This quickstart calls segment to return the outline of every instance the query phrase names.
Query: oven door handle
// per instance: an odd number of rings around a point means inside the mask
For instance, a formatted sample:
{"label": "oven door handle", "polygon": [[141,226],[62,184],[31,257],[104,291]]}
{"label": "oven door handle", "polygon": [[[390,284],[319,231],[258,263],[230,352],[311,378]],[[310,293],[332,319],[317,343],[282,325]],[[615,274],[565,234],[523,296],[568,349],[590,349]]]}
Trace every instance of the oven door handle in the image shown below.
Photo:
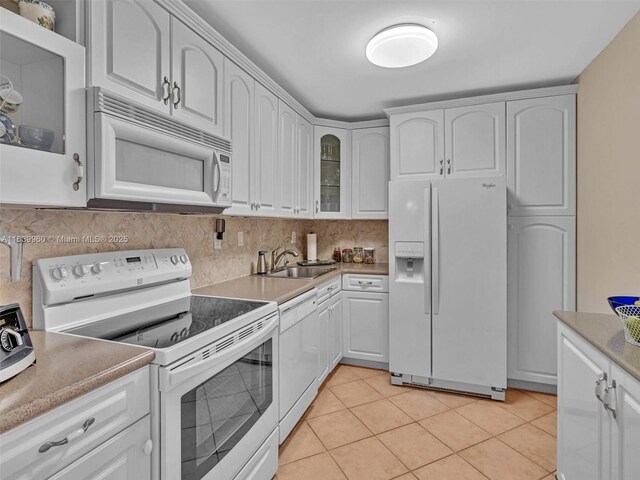
{"label": "oven door handle", "polygon": [[272,336],[278,326],[279,314],[275,314],[264,320],[264,325],[258,332],[247,336],[227,347],[215,352],[216,344],[222,345],[228,341],[230,337],[238,336],[242,329],[224,337],[213,344],[201,349],[181,360],[177,366],[159,369],[159,383],[160,391],[166,392],[172,389],[201,372],[209,370],[214,375],[212,368],[217,364],[222,364],[226,360],[243,352],[247,353],[264,342],[268,337]]}

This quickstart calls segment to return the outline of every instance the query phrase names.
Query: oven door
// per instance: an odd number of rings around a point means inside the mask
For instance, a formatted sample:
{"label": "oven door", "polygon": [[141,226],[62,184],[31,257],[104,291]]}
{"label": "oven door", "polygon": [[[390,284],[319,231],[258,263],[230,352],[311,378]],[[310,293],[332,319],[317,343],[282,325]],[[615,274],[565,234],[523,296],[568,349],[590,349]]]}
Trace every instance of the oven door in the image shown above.
{"label": "oven door", "polygon": [[178,361],[173,365],[159,369],[160,403],[160,435],[161,479],[166,480],[232,479],[276,428],[278,420],[278,337],[277,332],[278,314],[252,324]]}
{"label": "oven door", "polygon": [[94,157],[89,179],[89,198],[134,202],[194,205],[205,207],[217,206],[221,175],[218,155],[213,148],[178,138],[142,125],[99,112],[94,114]]}

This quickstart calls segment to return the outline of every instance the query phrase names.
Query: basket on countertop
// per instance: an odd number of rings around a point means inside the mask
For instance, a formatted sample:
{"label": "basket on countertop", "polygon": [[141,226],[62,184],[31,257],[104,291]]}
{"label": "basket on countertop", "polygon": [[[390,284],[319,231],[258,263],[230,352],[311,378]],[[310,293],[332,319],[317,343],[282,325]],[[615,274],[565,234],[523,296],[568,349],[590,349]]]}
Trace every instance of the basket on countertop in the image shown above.
{"label": "basket on countertop", "polygon": [[625,334],[625,338],[627,342],[636,346],[640,346],[640,306],[634,305],[626,305],[615,308],[615,310],[622,321]]}

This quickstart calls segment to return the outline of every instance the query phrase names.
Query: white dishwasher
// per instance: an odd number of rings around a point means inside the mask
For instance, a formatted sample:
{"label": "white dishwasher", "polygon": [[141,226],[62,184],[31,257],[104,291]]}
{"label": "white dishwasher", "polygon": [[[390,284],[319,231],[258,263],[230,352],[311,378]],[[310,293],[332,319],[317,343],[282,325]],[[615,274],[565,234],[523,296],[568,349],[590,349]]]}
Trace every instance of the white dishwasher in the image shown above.
{"label": "white dishwasher", "polygon": [[318,346],[319,331],[317,305],[317,289],[299,296],[279,306],[280,313],[279,362],[280,381],[279,385],[279,404],[280,420],[279,425],[280,443],[283,442],[316,396],[318,385],[316,381],[318,370],[319,355]]}

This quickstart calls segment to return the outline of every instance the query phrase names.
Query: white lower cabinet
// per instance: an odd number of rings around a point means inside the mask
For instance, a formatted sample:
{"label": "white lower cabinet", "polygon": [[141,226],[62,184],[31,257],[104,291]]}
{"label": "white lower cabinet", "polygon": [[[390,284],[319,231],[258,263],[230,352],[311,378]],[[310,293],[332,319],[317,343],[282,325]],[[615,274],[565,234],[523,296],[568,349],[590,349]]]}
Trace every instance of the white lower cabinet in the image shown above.
{"label": "white lower cabinet", "polygon": [[343,335],[342,328],[342,312],[341,277],[337,277],[326,283],[318,287],[318,319],[320,328],[319,330],[320,334],[318,339],[319,351],[318,384],[322,383],[336,366],[342,358],[342,341]]}
{"label": "white lower cabinet", "polygon": [[327,300],[324,304],[320,305],[318,311],[319,330],[320,334],[318,338],[319,361],[318,370],[318,383],[321,384],[326,378],[330,372],[329,349],[329,338],[331,334],[330,327],[330,305]]}
{"label": "white lower cabinet", "polygon": [[143,480],[151,478],[151,454],[152,444],[149,438],[150,426],[150,417],[148,415],[120,433],[50,478],[50,480],[66,480],[89,479],[114,480]]}
{"label": "white lower cabinet", "polygon": [[342,306],[343,304],[342,295],[336,295],[331,300],[329,323],[329,364],[330,371],[334,369],[343,357],[343,317]]}
{"label": "white lower cabinet", "polygon": [[[640,382],[618,366],[580,336],[560,322],[558,328],[558,457],[557,472],[559,480],[637,480],[640,470],[640,458],[637,453],[640,446]],[[596,396],[596,389],[608,406]]]}
{"label": "white lower cabinet", "polygon": [[508,379],[555,385],[557,364],[555,344],[556,332],[556,320],[551,313],[555,310],[573,311],[575,307],[575,217],[508,217]]}
{"label": "white lower cabinet", "polygon": [[[343,290],[343,322],[344,344],[343,356],[347,358],[382,363],[388,363],[389,324],[389,306],[388,293],[373,292],[367,291],[369,281],[363,280],[363,284],[358,291]],[[345,275],[343,279],[343,285],[350,285],[349,275]],[[382,276],[372,276],[371,282]]]}

